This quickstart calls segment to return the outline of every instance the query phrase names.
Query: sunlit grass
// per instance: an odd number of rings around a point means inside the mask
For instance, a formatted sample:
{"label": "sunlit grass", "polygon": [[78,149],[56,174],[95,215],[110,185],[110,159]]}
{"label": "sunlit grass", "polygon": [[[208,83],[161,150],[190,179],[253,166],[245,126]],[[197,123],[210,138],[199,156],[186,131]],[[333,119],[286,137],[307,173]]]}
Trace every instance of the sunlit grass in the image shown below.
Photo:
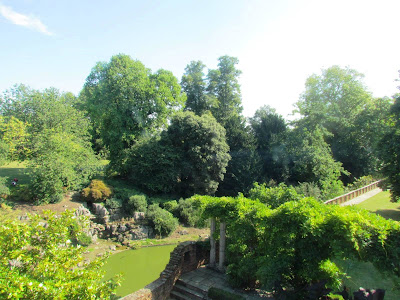
{"label": "sunlit grass", "polygon": [[357,205],[358,207],[366,209],[374,213],[378,214],[387,219],[392,219],[400,222],[400,203],[394,203],[390,201],[390,192],[384,191],[372,197]]}
{"label": "sunlit grass", "polygon": [[6,177],[7,181],[11,183],[11,179],[18,178],[18,184],[26,184],[30,183],[30,178],[28,174],[29,169],[25,167],[27,166],[25,162],[11,162],[11,163],[4,165],[0,167],[0,177]]}

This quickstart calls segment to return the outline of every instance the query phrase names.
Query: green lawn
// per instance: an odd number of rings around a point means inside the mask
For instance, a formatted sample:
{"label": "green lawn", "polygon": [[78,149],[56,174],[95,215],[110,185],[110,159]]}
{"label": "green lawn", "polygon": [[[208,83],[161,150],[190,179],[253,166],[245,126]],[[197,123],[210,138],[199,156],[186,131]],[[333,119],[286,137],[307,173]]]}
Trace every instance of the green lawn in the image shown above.
{"label": "green lawn", "polygon": [[394,203],[390,202],[390,192],[384,191],[372,197],[357,205],[358,207],[366,209],[374,213],[376,213],[387,219],[392,219],[400,222],[400,203]]}
{"label": "green lawn", "polygon": [[0,177],[6,177],[8,182],[12,183],[11,182],[13,178],[18,178],[18,184],[27,184],[30,182],[30,178],[27,174],[28,169],[26,167],[25,163],[16,162],[12,162],[12,163],[7,164],[0,167]]}

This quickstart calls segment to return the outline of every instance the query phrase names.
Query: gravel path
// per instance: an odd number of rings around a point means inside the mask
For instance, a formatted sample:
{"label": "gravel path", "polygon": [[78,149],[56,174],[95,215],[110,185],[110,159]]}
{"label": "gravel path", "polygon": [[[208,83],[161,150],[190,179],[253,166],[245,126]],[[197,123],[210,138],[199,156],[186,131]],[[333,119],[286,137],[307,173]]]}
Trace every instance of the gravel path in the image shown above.
{"label": "gravel path", "polygon": [[342,206],[355,205],[360,203],[377,194],[383,191],[381,190],[383,189],[377,188],[375,189],[370,191],[364,194],[353,199],[348,201],[341,204],[340,205]]}

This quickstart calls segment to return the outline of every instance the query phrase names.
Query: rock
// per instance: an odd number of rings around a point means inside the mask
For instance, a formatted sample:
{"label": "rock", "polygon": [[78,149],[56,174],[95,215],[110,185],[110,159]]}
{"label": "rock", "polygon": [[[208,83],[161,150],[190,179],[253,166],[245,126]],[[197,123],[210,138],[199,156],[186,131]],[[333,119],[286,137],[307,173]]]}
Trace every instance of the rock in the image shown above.
{"label": "rock", "polygon": [[121,225],[118,230],[118,231],[122,233],[126,231],[127,231],[127,227],[125,225]]}
{"label": "rock", "polygon": [[109,221],[109,213],[106,208],[102,205],[98,203],[93,203],[92,208],[93,206],[94,213],[96,216],[99,222],[105,224]]}
{"label": "rock", "polygon": [[110,245],[109,248],[111,251],[116,251],[116,246],[114,245]]}
{"label": "rock", "polygon": [[82,204],[75,210],[74,215],[78,217],[79,216],[86,216],[90,217],[91,215],[90,211],[85,207]]}
{"label": "rock", "polygon": [[135,221],[144,220],[145,218],[145,213],[143,212],[134,212],[133,217]]}
{"label": "rock", "polygon": [[182,230],[178,232],[180,235],[187,235],[188,233],[188,231],[186,230]]}
{"label": "rock", "polygon": [[135,229],[131,229],[130,231],[131,235],[131,240],[137,240],[151,238],[153,235],[153,229],[147,226],[139,226]]}

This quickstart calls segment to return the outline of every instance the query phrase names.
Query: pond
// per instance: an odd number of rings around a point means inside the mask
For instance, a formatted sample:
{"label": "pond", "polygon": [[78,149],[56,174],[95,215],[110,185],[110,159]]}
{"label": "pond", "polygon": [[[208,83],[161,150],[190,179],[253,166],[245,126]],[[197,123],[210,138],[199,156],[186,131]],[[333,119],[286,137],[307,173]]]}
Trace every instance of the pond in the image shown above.
{"label": "pond", "polygon": [[110,256],[103,268],[106,272],[104,279],[108,279],[117,274],[122,273],[124,279],[121,286],[117,290],[117,295],[122,297],[134,292],[144,287],[148,284],[157,279],[169,261],[170,257],[170,252],[172,252],[176,245],[170,245],[166,246],[160,246],[143,248],[135,250],[127,250]]}

